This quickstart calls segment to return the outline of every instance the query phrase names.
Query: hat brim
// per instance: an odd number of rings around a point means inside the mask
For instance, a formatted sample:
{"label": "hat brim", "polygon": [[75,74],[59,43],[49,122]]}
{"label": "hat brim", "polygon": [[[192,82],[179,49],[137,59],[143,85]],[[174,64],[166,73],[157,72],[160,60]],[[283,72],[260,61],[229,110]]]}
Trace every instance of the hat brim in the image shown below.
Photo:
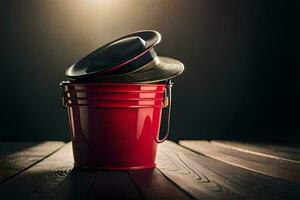
{"label": "hat brim", "polygon": [[106,76],[97,77],[96,81],[103,82],[116,82],[123,83],[121,82],[134,83],[149,83],[160,82],[177,77],[178,76],[184,71],[184,64],[179,61],[175,59],[167,57],[162,57],[158,56],[151,62],[137,70],[132,72],[122,74]]}
{"label": "hat brim", "polygon": [[[105,72],[111,68],[118,68],[138,58],[145,53],[151,49],[154,45],[158,44],[161,40],[161,36],[159,32],[152,30],[143,30],[141,31],[135,32],[116,39],[108,43],[93,51],[77,62],[71,66],[66,70],[65,75],[71,78],[82,78],[90,76],[94,76]],[[118,41],[129,37],[139,37],[143,39],[146,43],[145,44],[145,48],[142,50],[138,52],[134,56],[130,58],[125,62],[118,63],[116,66],[103,66],[94,70],[90,71],[91,66],[93,66],[93,60],[98,54],[100,52],[107,47],[112,44]]]}

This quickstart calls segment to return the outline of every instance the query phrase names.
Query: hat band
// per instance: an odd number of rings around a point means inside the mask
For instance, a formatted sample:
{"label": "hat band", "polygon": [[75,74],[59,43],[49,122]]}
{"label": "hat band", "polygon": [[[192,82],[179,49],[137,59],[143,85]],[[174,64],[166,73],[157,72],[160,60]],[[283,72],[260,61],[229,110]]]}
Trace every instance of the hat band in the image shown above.
{"label": "hat band", "polygon": [[154,50],[152,48],[148,50],[143,52],[137,56],[125,62],[115,66],[111,67],[108,69],[99,74],[100,75],[107,75],[124,74],[135,71],[153,61],[157,56]]}

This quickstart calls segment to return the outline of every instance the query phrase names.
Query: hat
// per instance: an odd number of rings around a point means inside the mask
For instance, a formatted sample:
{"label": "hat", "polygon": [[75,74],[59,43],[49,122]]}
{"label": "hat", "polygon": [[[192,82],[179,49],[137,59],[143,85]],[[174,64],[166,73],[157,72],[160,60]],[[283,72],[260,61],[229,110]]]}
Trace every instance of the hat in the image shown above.
{"label": "hat", "polygon": [[156,31],[146,30],[148,31],[141,31],[133,33],[127,35],[112,41],[92,52],[82,59],[67,69],[66,74],[69,77],[78,80],[90,80],[102,82],[118,82],[147,83],[164,81],[177,76],[183,72],[184,66],[180,61],[170,58],[157,56],[153,48],[153,46],[160,42],[162,36]]}

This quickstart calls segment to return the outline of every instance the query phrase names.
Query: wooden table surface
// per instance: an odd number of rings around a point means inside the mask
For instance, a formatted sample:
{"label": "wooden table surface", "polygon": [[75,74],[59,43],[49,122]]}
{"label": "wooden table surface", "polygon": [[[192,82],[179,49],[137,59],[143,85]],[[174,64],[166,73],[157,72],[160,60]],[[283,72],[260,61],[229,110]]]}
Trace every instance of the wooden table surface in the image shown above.
{"label": "wooden table surface", "polygon": [[106,199],[210,199],[300,199],[300,148],[261,144],[252,144],[224,141],[180,141],[179,144],[169,141],[159,145],[157,161],[157,168],[153,170],[125,171],[93,171],[73,169],[73,163],[71,143],[51,141],[36,143],[31,142],[20,143],[16,142],[0,143],[0,199]]}

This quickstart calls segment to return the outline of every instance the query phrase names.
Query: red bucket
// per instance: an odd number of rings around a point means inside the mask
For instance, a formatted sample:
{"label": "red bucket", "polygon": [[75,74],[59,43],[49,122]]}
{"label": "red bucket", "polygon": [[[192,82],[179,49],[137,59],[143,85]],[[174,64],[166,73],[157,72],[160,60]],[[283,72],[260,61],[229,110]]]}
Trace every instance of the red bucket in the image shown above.
{"label": "red bucket", "polygon": [[170,107],[170,96],[170,87],[166,87],[166,84],[128,84],[106,83],[84,83],[78,84],[63,82],[63,103],[67,108],[68,112],[69,124],[71,130],[74,158],[76,166],[86,168],[121,170],[142,169],[155,167],[155,161],[157,149],[157,143],[163,142],[167,137],[170,128],[167,128],[165,137],[161,140],[158,139],[160,127],[162,110],[163,107]]}

